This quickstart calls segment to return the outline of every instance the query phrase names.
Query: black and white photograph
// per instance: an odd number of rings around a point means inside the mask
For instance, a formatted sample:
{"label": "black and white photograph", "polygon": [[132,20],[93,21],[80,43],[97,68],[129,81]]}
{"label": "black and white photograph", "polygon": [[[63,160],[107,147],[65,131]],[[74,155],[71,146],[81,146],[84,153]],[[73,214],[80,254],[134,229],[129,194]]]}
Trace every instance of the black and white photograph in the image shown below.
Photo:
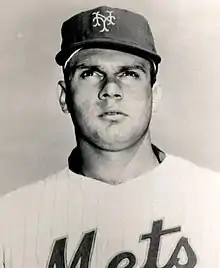
{"label": "black and white photograph", "polygon": [[220,1],[172,0],[167,1],[151,0],[125,1],[76,1],[10,0],[2,2],[0,30],[1,34],[0,60],[0,112],[1,131],[0,148],[0,268],[209,268],[220,268],[220,216],[218,212],[220,203],[220,79],[219,71],[220,55]]}

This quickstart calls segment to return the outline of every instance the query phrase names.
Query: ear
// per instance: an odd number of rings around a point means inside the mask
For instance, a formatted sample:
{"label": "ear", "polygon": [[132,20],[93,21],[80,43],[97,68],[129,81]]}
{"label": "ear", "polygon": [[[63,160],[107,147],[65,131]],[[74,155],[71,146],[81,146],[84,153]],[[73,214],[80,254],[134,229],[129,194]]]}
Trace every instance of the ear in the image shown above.
{"label": "ear", "polygon": [[152,112],[154,115],[157,111],[158,106],[162,98],[162,90],[161,85],[157,82],[156,81],[152,89],[153,98],[152,99]]}
{"label": "ear", "polygon": [[58,83],[59,93],[59,100],[60,106],[62,110],[64,113],[68,113],[68,108],[66,102],[66,85],[65,81],[60,80]]}

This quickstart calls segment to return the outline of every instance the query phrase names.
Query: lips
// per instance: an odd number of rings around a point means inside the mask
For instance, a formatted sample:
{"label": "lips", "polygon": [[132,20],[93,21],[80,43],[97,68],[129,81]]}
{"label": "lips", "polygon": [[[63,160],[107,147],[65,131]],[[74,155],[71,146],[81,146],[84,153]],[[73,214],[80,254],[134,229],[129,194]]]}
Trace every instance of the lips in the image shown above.
{"label": "lips", "polygon": [[105,120],[113,122],[119,122],[123,120],[124,118],[128,116],[128,115],[120,111],[114,110],[111,110],[107,111],[99,115],[99,117],[103,120]]}
{"label": "lips", "polygon": [[119,115],[124,116],[128,116],[128,115],[120,111],[114,110],[109,110],[111,111],[107,111],[99,115],[99,117],[111,116],[115,116]]}

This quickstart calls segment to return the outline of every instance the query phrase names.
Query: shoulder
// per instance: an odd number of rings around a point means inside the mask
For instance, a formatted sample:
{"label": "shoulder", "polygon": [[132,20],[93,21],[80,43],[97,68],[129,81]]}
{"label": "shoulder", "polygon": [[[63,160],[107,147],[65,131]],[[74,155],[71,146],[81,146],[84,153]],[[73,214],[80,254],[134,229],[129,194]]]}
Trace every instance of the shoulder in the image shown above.
{"label": "shoulder", "polygon": [[46,194],[50,194],[55,191],[59,188],[60,189],[62,184],[66,183],[69,177],[69,172],[68,168],[66,168],[56,173],[50,175],[44,179],[35,182],[31,184],[26,185],[5,194],[0,197],[0,209],[4,208],[2,207],[20,206],[24,207],[32,205],[35,202],[39,202],[40,199]]}
{"label": "shoulder", "polygon": [[169,174],[173,174],[173,176],[177,177],[179,181],[183,181],[186,185],[187,183],[192,186],[194,185],[198,185],[202,186],[209,188],[210,186],[213,190],[213,188],[216,187],[220,190],[220,173],[198,165],[188,160],[184,159],[183,158],[167,154],[167,165],[170,170]]}
{"label": "shoulder", "polygon": [[169,158],[174,165],[177,165],[177,167],[181,167],[182,171],[199,173],[203,173],[204,175],[213,176],[220,176],[220,173],[212,170],[208,168],[200,166],[197,164],[187,159],[181,158],[183,157],[176,156],[169,154],[167,154],[167,158]]}
{"label": "shoulder", "polygon": [[[70,177],[70,173],[68,168],[66,168],[54,174],[52,174],[44,179],[28,185],[22,187],[3,195],[0,198],[0,244],[3,240],[7,242],[12,232],[18,239],[20,233],[24,232],[27,224],[33,225],[33,231],[35,227],[36,229],[36,224],[38,224],[39,219],[44,219],[45,222],[49,222],[52,217],[56,207],[59,211],[62,207],[62,200],[66,200],[66,198],[69,186]],[[71,181],[75,181],[72,180],[73,174],[71,177]]]}

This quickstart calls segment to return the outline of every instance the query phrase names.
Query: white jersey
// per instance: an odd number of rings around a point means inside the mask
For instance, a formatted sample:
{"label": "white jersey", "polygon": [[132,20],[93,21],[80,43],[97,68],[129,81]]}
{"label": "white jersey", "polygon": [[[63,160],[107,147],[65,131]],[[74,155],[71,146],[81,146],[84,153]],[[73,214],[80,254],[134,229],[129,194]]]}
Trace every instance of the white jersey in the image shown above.
{"label": "white jersey", "polygon": [[220,217],[219,213],[220,201],[220,176],[213,172],[200,168],[189,162],[173,156],[168,155],[162,163],[152,171],[123,184],[111,185],[73,173],[67,168],[43,181],[19,189],[2,197],[0,203],[0,267],[13,268],[162,268],[216,268],[220,267]]}

